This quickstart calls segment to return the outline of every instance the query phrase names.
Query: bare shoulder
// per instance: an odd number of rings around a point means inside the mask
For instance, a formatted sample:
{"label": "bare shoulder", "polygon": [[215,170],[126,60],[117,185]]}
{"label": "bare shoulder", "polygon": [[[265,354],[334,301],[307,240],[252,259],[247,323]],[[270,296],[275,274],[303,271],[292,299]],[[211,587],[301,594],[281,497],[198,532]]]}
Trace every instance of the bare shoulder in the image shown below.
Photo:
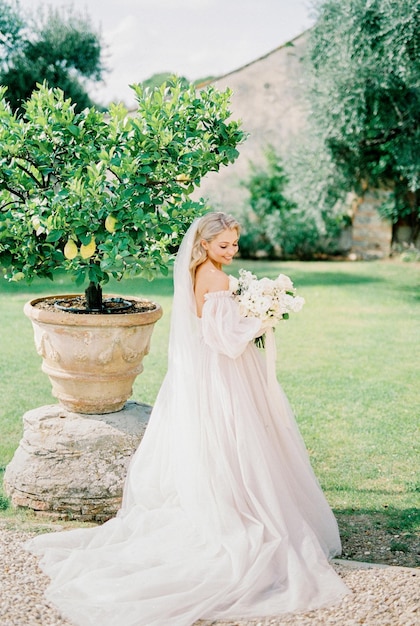
{"label": "bare shoulder", "polygon": [[204,263],[197,268],[196,277],[196,291],[203,293],[225,290],[229,289],[229,278],[223,271],[216,268],[211,264]]}
{"label": "bare shoulder", "polygon": [[205,294],[218,291],[224,291],[229,289],[229,278],[224,272],[214,267],[211,263],[209,264],[205,262],[197,268],[195,279],[195,285],[194,290],[198,317],[201,317],[202,309],[204,304]]}

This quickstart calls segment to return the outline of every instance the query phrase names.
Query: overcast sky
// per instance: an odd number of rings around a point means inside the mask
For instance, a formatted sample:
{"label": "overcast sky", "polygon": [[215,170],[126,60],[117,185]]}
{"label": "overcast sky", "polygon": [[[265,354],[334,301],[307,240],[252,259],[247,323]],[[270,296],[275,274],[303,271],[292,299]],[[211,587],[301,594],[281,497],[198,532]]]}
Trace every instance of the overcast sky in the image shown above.
{"label": "overcast sky", "polygon": [[104,47],[104,61],[109,70],[104,77],[104,84],[90,92],[93,98],[105,104],[111,100],[121,100],[129,106],[136,101],[127,85],[147,79],[155,73],[168,72],[180,75],[192,80],[210,75],[219,76],[250,62],[300,34],[312,25],[311,0],[68,0],[19,0],[21,7],[36,10],[39,5],[72,6],[77,10],[88,14],[94,27],[101,30]]}

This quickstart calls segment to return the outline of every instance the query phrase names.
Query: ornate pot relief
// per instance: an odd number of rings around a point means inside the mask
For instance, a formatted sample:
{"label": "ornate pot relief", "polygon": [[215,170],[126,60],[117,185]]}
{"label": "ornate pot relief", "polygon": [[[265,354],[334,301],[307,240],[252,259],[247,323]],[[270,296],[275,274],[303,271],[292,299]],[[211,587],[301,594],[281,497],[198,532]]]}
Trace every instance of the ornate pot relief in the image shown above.
{"label": "ornate pot relief", "polygon": [[[143,370],[142,359],[149,351],[152,332],[155,323],[162,315],[162,308],[157,304],[149,311],[118,314],[78,314],[41,308],[36,305],[43,301],[54,301],[56,297],[50,296],[33,300],[25,304],[24,312],[31,320],[34,330],[35,344],[38,352],[43,358],[42,370],[48,375],[52,384],[52,392],[63,406],[78,413],[93,414],[104,414],[121,410],[132,392],[132,386],[136,377]],[[129,298],[142,303],[140,298]],[[67,296],[60,296],[61,300]]]}

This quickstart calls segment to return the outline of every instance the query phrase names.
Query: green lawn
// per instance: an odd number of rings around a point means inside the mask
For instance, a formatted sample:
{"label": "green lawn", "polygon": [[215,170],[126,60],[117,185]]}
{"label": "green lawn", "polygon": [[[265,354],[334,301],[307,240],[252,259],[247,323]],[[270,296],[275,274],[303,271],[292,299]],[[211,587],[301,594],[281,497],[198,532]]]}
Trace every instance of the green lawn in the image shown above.
{"label": "green lawn", "polygon": [[[329,501],[337,514],[386,515],[388,527],[413,531],[417,523],[414,514],[419,501],[418,457],[420,402],[420,361],[419,357],[420,323],[420,264],[395,261],[360,263],[336,263],[260,262],[236,261],[232,270],[234,274],[242,265],[258,274],[273,277],[281,272],[289,275],[306,301],[302,312],[281,323],[276,331],[278,354],[278,377],[293,406],[315,470]],[[0,281],[1,349],[0,468],[4,468],[11,458],[21,435],[23,413],[28,409],[53,402],[48,379],[40,370],[40,359],[34,350],[31,325],[21,312],[24,302],[38,294],[74,292],[74,287],[62,278],[53,283],[40,282],[30,287]],[[165,373],[171,301],[171,278],[160,278],[151,283],[135,280],[109,286],[109,292],[142,295],[160,301],[165,315],[155,328],[151,352],[144,361],[145,370],[135,383],[134,398],[152,404]]]}

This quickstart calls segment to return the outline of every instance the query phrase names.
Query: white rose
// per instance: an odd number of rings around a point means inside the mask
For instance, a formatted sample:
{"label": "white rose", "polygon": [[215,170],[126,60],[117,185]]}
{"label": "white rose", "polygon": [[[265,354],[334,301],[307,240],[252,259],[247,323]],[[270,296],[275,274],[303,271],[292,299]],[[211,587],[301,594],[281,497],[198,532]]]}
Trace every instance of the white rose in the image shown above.
{"label": "white rose", "polygon": [[255,302],[254,309],[259,317],[265,317],[270,309],[271,303],[271,299],[267,297],[262,296]]}
{"label": "white rose", "polygon": [[302,308],[305,302],[304,298],[299,296],[295,296],[297,297],[292,298],[291,310],[294,312],[299,312]]}
{"label": "white rose", "polygon": [[243,289],[248,289],[251,284],[256,278],[252,273],[246,270],[240,268],[239,273],[239,281]]}
{"label": "white rose", "polygon": [[238,279],[234,276],[230,275],[229,278],[229,288],[232,293],[236,293],[238,289],[239,285],[239,283]]}
{"label": "white rose", "polygon": [[276,279],[275,282],[276,284],[281,290],[286,291],[293,291],[294,289],[293,284],[290,278],[284,274],[280,274]]}

